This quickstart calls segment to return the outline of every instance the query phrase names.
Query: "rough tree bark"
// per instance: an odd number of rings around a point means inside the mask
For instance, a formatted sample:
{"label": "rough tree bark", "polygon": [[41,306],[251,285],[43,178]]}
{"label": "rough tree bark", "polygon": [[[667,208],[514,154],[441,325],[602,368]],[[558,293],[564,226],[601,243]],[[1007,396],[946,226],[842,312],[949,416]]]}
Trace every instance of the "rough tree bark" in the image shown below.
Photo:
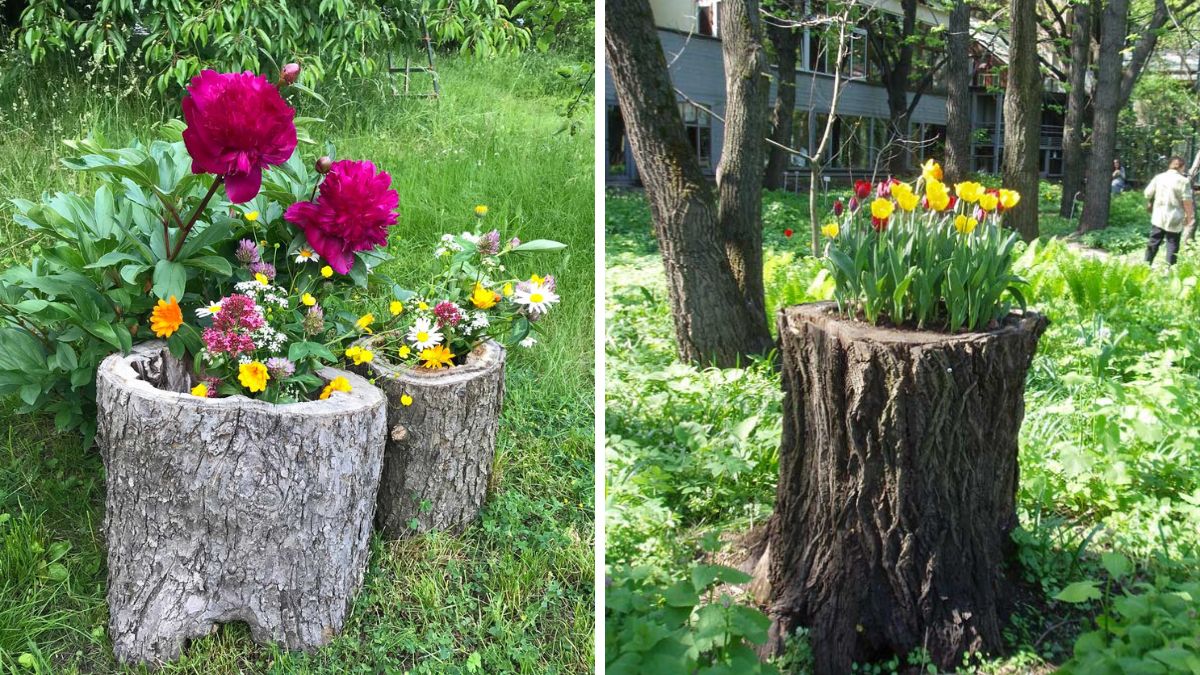
{"label": "rough tree bark", "polygon": [[[459,533],[478,518],[488,492],[503,396],[506,353],[502,346],[491,340],[476,347],[464,364],[448,370],[417,369],[388,362],[377,347],[374,359],[362,367],[388,397],[387,446],[377,505],[376,524],[384,535],[395,540],[430,530]],[[402,402],[405,395],[412,397],[409,406]]]}
{"label": "rough tree bark", "polygon": [[321,401],[276,405],[240,397],[204,399],[185,393],[188,382],[168,375],[181,372],[161,341],[136,346],[129,356],[113,355],[100,364],[97,375],[98,439],[107,471],[105,529],[108,550],[110,629],[115,657],[122,662],[158,664],[177,658],[189,639],[210,633],[215,624],[244,620],[257,643],[277,642],[289,649],[309,649],[326,644],[341,628],[365,570],[383,454],[386,414],[383,393],[358,376],[328,368],[322,377],[347,376],[354,390]]}
{"label": "rough tree bark", "polygon": [[946,148],[943,166],[946,181],[950,184],[966,180],[971,171],[970,140],[972,125],[970,114],[970,81],[971,77],[970,34],[970,10],[965,0],[956,0],[950,14],[947,39],[946,83],[947,87],[946,106],[947,111]]}
{"label": "rough tree bark", "polygon": [[778,79],[775,100],[771,115],[771,139],[780,145],[770,145],[768,152],[768,160],[764,178],[764,187],[771,189],[783,189],[786,170],[789,166],[791,154],[781,146],[792,147],[793,122],[795,110],[797,53],[800,43],[800,34],[798,29],[768,22],[767,33],[776,53]]}
{"label": "rough tree bark", "polygon": [[1070,11],[1071,20],[1070,55],[1070,77],[1068,85],[1068,96],[1063,133],[1063,192],[1060,204],[1060,215],[1065,218],[1072,218],[1076,195],[1083,186],[1084,155],[1082,146],[1087,104],[1086,77],[1091,55],[1091,23],[1090,2],[1081,2],[1073,5]]}
{"label": "rough tree bark", "polygon": [[1004,215],[1004,224],[1016,230],[1025,241],[1032,241],[1038,234],[1040,131],[1042,107],[1042,82],[1037,51],[1038,29],[1037,17],[1039,0],[1010,0],[1010,59],[1007,84],[1004,97],[1004,113],[1005,135],[1003,177],[1006,186],[1019,192],[1022,196],[1021,201]]}
{"label": "rough tree bark", "polygon": [[832,302],[790,307],[779,314],[780,344],[783,356],[784,422],[776,505],[769,534],[770,648],[777,651],[797,626],[809,627],[818,675],[848,673],[853,662],[926,648],[938,666],[952,670],[966,650],[999,650],[1009,582],[1004,563],[1016,517],[1018,434],[1024,411],[1024,379],[1047,320],[1038,315],[1011,316],[994,332],[951,335],[879,328],[838,317]]}
{"label": "rough tree bark", "polygon": [[1107,224],[1110,207],[1112,163],[1115,149],[1118,114],[1121,106],[1120,97],[1122,74],[1122,50],[1124,46],[1129,6],[1128,0],[1109,0],[1103,11],[1100,45],[1097,60],[1097,83],[1095,87],[1091,150],[1087,163],[1084,205],[1078,229],[1084,231],[1105,228]]}
{"label": "rough tree bark", "polygon": [[[606,54],[634,156],[645,188],[666,273],[678,352],[682,361],[731,366],[745,362],[748,356],[768,352],[773,346],[766,320],[762,288],[760,199],[766,103],[761,51],[742,43],[759,35],[757,2],[743,0],[722,3],[723,51],[750,59],[758,66],[744,69],[736,64],[726,77],[729,90],[724,154],[719,175],[722,202],[729,197],[731,204],[719,203],[712,187],[705,178],[686,136],[648,0],[615,0],[606,6]],[[737,106],[758,105],[756,110],[737,111]],[[741,76],[756,82],[732,81]],[[738,150],[739,143],[754,147]],[[724,221],[744,217],[742,222]]]}

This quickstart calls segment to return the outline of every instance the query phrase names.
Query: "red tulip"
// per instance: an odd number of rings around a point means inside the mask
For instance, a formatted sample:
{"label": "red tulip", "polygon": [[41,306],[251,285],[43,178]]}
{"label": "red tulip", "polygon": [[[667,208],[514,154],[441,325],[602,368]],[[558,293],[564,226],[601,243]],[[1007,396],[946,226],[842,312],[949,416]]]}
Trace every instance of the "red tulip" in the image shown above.
{"label": "red tulip", "polygon": [[784,230],[784,237],[789,238],[793,236],[793,230],[789,228]]}
{"label": "red tulip", "polygon": [[888,223],[888,218],[877,218],[873,216],[871,220],[872,227],[877,232],[882,232],[887,229]]}
{"label": "red tulip", "polygon": [[854,186],[855,197],[860,200],[868,198],[873,187],[869,181],[860,180],[856,180]]}
{"label": "red tulip", "polygon": [[844,210],[844,206],[841,200],[838,199],[834,201],[833,209],[835,216],[841,216]]}

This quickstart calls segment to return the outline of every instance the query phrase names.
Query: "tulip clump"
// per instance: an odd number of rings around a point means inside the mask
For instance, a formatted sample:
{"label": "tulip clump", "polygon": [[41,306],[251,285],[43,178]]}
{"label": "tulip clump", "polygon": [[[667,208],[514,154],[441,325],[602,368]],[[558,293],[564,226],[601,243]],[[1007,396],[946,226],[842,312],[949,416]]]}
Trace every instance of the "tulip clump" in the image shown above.
{"label": "tulip clump", "polygon": [[820,229],[825,241],[825,267],[835,284],[834,297],[842,313],[873,323],[908,328],[956,331],[991,329],[1017,305],[1024,309],[1023,281],[1010,270],[1018,235],[1002,228],[1003,212],[1019,205],[1021,197],[1015,190],[985,188],[981,183],[966,181],[950,186],[942,182],[942,168],[931,159],[921,166],[922,174],[912,184],[891,178],[874,185],[866,181],[855,181],[848,209],[837,199],[833,211],[834,219]]}

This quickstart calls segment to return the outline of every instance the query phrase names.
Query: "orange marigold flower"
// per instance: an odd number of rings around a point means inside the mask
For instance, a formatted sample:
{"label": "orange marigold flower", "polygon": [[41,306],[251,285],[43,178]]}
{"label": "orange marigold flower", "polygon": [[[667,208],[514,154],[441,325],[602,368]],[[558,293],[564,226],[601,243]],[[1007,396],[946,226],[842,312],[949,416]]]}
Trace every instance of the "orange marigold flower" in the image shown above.
{"label": "orange marigold flower", "polygon": [[151,315],[151,328],[157,337],[163,338],[172,336],[183,324],[182,313],[175,296],[171,295],[168,301],[159,300]]}

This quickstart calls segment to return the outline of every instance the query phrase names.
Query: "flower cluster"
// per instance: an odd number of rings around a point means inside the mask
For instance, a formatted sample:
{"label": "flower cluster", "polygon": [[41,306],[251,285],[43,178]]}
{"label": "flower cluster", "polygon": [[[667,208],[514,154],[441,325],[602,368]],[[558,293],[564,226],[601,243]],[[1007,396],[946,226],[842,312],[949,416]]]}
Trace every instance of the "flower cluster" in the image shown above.
{"label": "flower cluster", "polygon": [[825,252],[826,271],[835,281],[834,297],[843,312],[875,324],[886,322],[896,326],[944,328],[951,331],[985,329],[1008,314],[1014,304],[1024,307],[1023,281],[1011,272],[1012,253],[1019,236],[1002,228],[1003,212],[1020,204],[1020,193],[1002,188],[988,188],[978,182],[960,182],[951,187],[943,182],[942,168],[931,159],[921,166],[921,176],[911,184],[891,177],[877,184],[857,180],[846,204],[836,199],[833,208],[834,218],[819,229],[827,241]]}
{"label": "flower cluster", "polygon": [[[372,342],[386,350],[389,358],[424,368],[439,369],[463,365],[468,354],[481,342],[491,339],[529,347],[536,343],[533,333],[541,330],[540,322],[560,299],[555,278],[549,275],[524,278],[513,277],[506,264],[510,255],[559,250],[566,247],[555,241],[537,240],[523,243],[517,238],[505,239],[497,229],[442,235],[434,251],[438,272],[418,291],[404,291],[389,303],[387,317]],[[486,205],[475,206],[476,225],[481,224],[488,211]],[[362,353],[347,351],[345,356],[357,364]],[[370,328],[361,325],[362,332],[371,332]]]}

